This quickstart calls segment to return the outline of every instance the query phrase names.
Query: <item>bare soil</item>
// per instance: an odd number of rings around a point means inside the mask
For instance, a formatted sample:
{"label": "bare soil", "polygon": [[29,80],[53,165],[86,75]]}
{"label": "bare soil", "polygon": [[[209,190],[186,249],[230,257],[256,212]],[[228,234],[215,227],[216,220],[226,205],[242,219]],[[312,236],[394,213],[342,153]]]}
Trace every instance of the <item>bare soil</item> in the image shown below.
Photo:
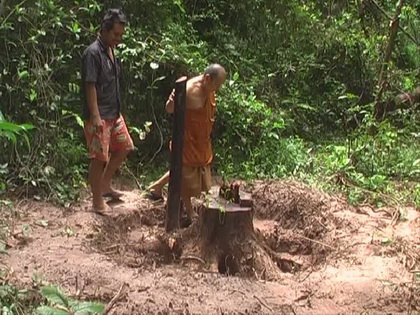
{"label": "bare soil", "polygon": [[[254,228],[261,245],[269,251],[278,272],[277,278],[269,282],[263,273],[257,272],[250,276],[227,276],[221,273],[217,262],[208,262],[193,253],[190,241],[188,249],[164,232],[164,205],[153,203],[142,198],[139,190],[126,190],[122,203],[112,205],[113,213],[107,217],[90,212],[90,198],[67,211],[45,203],[35,202],[20,203],[17,210],[19,214],[8,242],[8,256],[2,256],[2,263],[8,267],[8,279],[21,287],[31,287],[49,283],[57,284],[70,295],[76,298],[102,300],[106,305],[122,289],[118,299],[109,314],[420,314],[420,212],[412,208],[393,209],[389,208],[351,207],[342,199],[312,189],[300,183],[289,181],[255,182],[250,188],[254,199]],[[190,236],[195,226],[181,232],[183,236]],[[395,224],[396,213],[401,219]]]}

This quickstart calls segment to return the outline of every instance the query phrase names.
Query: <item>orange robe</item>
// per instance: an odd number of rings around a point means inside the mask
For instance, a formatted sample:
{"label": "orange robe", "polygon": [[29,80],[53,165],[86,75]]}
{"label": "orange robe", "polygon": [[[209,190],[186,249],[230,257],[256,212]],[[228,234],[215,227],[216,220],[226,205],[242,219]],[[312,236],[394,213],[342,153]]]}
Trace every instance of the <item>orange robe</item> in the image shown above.
{"label": "orange robe", "polygon": [[205,166],[211,163],[213,159],[211,140],[210,136],[215,118],[216,104],[215,93],[213,93],[206,99],[204,107],[197,109],[187,109],[185,117],[184,143],[183,156],[183,164],[190,166]]}

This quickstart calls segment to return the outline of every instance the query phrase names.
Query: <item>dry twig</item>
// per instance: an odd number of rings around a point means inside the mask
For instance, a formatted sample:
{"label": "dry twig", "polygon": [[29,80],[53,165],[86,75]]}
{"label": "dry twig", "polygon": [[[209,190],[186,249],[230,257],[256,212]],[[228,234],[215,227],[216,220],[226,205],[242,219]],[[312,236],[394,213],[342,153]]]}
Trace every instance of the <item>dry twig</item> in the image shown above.
{"label": "dry twig", "polygon": [[202,259],[200,257],[192,256],[187,256],[179,258],[184,261],[185,260],[195,260],[203,264],[206,264],[206,262]]}
{"label": "dry twig", "polygon": [[314,240],[298,234],[295,235],[297,236],[308,241],[324,246],[329,248],[333,250],[336,250],[336,248],[329,245],[321,242],[319,241]]}
{"label": "dry twig", "polygon": [[113,307],[116,302],[120,299],[123,294],[124,288],[129,286],[128,285],[127,283],[123,283],[120,288],[118,292],[111,300],[107,305],[104,312],[105,315],[109,313],[109,312]]}
{"label": "dry twig", "polygon": [[261,305],[262,305],[272,312],[274,311],[265,303],[258,297],[255,295],[254,294],[254,298],[258,301],[259,301]]}

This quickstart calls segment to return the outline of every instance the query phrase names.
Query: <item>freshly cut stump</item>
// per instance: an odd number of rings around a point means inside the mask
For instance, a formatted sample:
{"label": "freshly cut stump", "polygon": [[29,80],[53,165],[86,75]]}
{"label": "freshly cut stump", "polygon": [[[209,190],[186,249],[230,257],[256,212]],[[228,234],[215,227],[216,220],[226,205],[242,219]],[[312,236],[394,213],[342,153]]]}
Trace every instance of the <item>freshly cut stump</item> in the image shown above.
{"label": "freshly cut stump", "polygon": [[278,278],[280,272],[275,262],[274,263],[266,249],[269,249],[262,239],[257,237],[253,225],[253,214],[252,203],[249,199],[249,195],[240,194],[247,198],[242,204],[251,205],[250,207],[240,206],[241,202],[237,203],[230,202],[220,197],[213,194],[209,198],[199,209],[200,217],[198,224],[198,229],[195,229],[198,234],[194,241],[198,241],[199,253],[202,259],[207,263],[216,264],[220,273],[230,275],[254,276],[268,280]]}

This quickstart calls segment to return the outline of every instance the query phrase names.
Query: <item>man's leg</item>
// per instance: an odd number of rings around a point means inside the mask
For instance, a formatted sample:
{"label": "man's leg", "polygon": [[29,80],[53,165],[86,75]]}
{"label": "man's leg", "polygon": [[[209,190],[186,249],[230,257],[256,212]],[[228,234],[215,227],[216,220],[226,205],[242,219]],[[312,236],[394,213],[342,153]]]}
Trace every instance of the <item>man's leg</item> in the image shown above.
{"label": "man's leg", "polygon": [[128,154],[134,147],[133,143],[126,126],[123,117],[119,116],[116,120],[111,130],[110,141],[110,145],[111,157],[109,161],[103,174],[102,181],[102,194],[110,194],[114,198],[120,198],[123,194],[115,190],[111,187],[111,183],[112,177],[116,170],[121,166]]}
{"label": "man's leg", "polygon": [[101,211],[102,210],[106,210],[107,208],[102,196],[102,185],[101,185],[103,173],[103,169],[106,162],[95,159],[91,159],[89,167],[89,174],[88,179],[91,189],[93,196],[93,210]]}
{"label": "man's leg", "polygon": [[182,173],[182,179],[181,198],[184,204],[184,205],[188,219],[192,220],[194,218],[198,216],[195,212],[192,205],[191,198],[194,197],[199,196],[201,191],[201,180],[200,167],[184,165]]}
{"label": "man's leg", "polygon": [[158,197],[156,198],[162,197],[162,191],[164,186],[169,183],[169,179],[170,171],[167,171],[161,178],[148,187],[148,190],[152,193],[154,197]]}
{"label": "man's leg", "polygon": [[106,121],[103,121],[103,125],[101,129],[93,125],[91,121],[85,121],[84,130],[89,153],[91,159],[89,167],[88,181],[91,187],[93,198],[92,207],[94,211],[103,211],[109,209],[103,199],[102,192],[102,179],[104,168],[107,162],[108,158],[110,136],[109,127]]}
{"label": "man's leg", "polygon": [[102,175],[102,184],[101,189],[103,194],[105,194],[110,193],[120,197],[123,195],[111,187],[111,183],[112,177],[115,172],[122,164],[127,156],[129,152],[130,151],[123,150],[119,150],[121,151],[116,151],[111,153],[111,156],[109,161],[106,166],[105,170]]}
{"label": "man's leg", "polygon": [[196,217],[198,216],[195,212],[192,205],[191,198],[190,196],[183,194],[181,197],[183,203],[186,211],[187,217],[188,219],[192,220]]}

